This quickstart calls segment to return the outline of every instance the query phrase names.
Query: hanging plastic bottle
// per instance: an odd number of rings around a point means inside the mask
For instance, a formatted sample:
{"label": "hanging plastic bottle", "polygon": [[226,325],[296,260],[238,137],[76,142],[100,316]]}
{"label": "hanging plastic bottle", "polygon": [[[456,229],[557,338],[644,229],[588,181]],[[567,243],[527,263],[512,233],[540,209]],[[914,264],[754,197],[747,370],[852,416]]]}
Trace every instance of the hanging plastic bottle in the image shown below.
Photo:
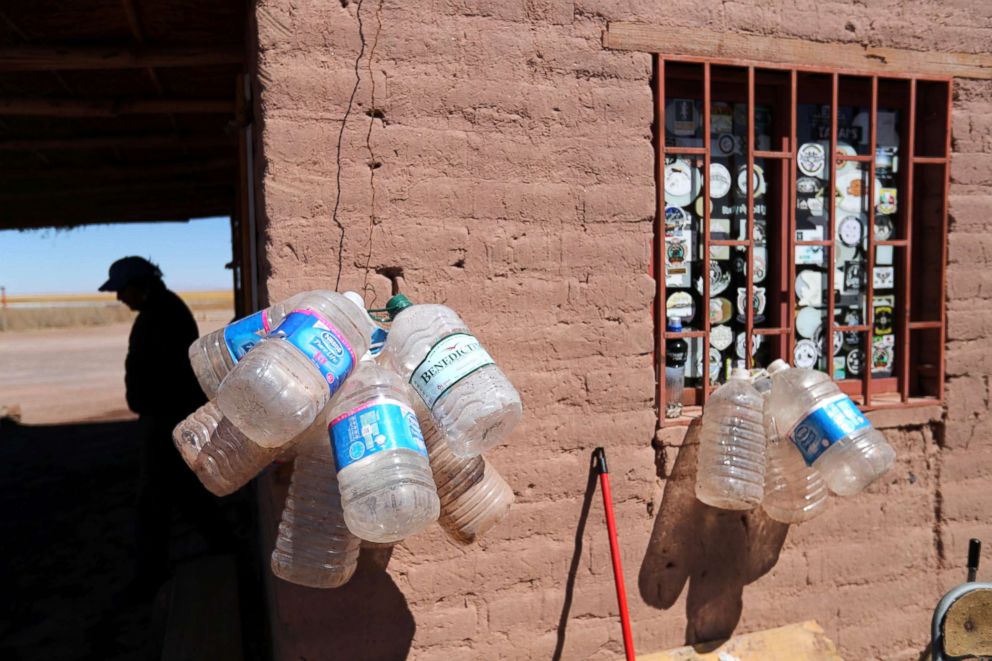
{"label": "hanging plastic bottle", "polygon": [[296,444],[315,429],[322,434],[326,434],[326,414],[318,416],[310,428],[281,448],[265,448],[256,444],[239,431],[220,411],[213,402],[208,402],[177,425],[173,432],[173,442],[186,463],[206,488],[217,496],[225,496],[241,488],[275,460],[291,461]]}
{"label": "hanging plastic bottle", "polygon": [[360,539],[350,532],[345,523],[334,463],[325,427],[315,425],[312,432],[300,443],[291,481],[271,558],[271,567],[274,574],[284,580],[301,585],[318,588],[334,588],[345,584],[355,572],[360,549]]}
{"label": "hanging plastic bottle", "polygon": [[777,367],[772,375],[772,388],[768,402],[780,431],[796,445],[807,464],[817,469],[831,491],[842,496],[855,495],[888,470],[895,461],[895,453],[882,434],[874,428],[848,396],[842,393],[834,381],[824,372],[799,368],[785,369]]}
{"label": "hanging plastic bottle", "polygon": [[349,529],[357,536],[368,541],[384,543],[396,542],[423,529],[439,517],[439,502],[422,434],[415,414],[410,406],[406,385],[394,372],[363,359],[355,373],[345,383],[332,404],[330,429],[345,519]]}
{"label": "hanging plastic bottle", "polygon": [[360,357],[367,352],[372,326],[367,311],[341,294],[327,291],[313,291],[303,296],[280,324],[235,366],[221,384],[216,403],[224,415],[248,437],[263,447],[282,447],[308,427],[351,373]]}
{"label": "hanging plastic bottle", "polygon": [[[383,348],[389,331],[369,312],[369,321],[372,325],[372,331],[369,344],[369,353],[373,358],[378,356],[381,352]],[[353,291],[348,291],[343,294],[358,306],[365,309],[365,302],[361,295]]]}
{"label": "hanging plastic bottle", "polygon": [[399,294],[390,299],[386,305],[392,324],[381,358],[409,383],[423,400],[456,456],[470,458],[498,444],[511,432],[522,416],[522,407],[518,392],[454,311],[442,305],[412,304],[406,296]]}
{"label": "hanging plastic bottle", "polygon": [[189,356],[194,372],[205,395],[211,400],[215,398],[220,384],[236,363],[282,320],[304,294],[300,293],[253,314],[247,316],[199,338],[190,345]]}
{"label": "hanging plastic bottle", "polygon": [[514,500],[514,492],[492,465],[482,455],[469,458],[460,458],[454,455],[422,402],[414,401],[414,407],[421,425],[440,502],[440,514],[438,523],[451,539],[462,544],[471,544],[502,520],[507,515]]}
{"label": "hanging plastic bottle", "polygon": [[827,486],[819,472],[815,468],[807,466],[800,452],[787,438],[783,438],[779,431],[777,422],[768,401],[771,385],[771,373],[790,368],[783,360],[776,360],[760,378],[753,383],[765,399],[764,414],[764,424],[767,441],[767,463],[765,479],[765,493],[761,506],[771,518],[782,523],[795,524],[810,520],[825,511],[828,501]]}
{"label": "hanging plastic bottle", "polygon": [[731,510],[750,510],[761,502],[764,489],[765,463],[765,434],[763,426],[763,399],[751,384],[748,370],[736,367],[726,383],[716,390],[704,407],[698,459],[695,493],[699,500],[714,507]]}
{"label": "hanging plastic bottle", "polygon": [[[666,340],[666,367],[665,371],[666,383],[666,405],[665,412],[666,418],[677,418],[681,416],[683,406],[682,399],[684,389],[685,367],[687,360],[688,346],[685,340],[680,337]],[[668,319],[667,332],[682,332],[681,317],[671,315]]]}

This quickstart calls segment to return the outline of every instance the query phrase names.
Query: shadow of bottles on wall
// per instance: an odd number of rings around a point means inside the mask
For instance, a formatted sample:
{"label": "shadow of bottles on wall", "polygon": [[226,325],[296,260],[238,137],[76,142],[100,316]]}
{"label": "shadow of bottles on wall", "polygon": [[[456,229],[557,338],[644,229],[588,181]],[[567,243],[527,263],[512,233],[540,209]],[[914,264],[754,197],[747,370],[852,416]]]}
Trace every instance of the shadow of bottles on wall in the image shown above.
{"label": "shadow of bottles on wall", "polygon": [[663,497],[639,574],[639,591],[645,602],[658,609],[671,609],[688,582],[686,644],[691,645],[730,637],[739,622],[743,606],[743,588],[769,571],[776,563],[789,526],[770,519],[760,507],[746,512],[722,510],[706,505],[695,498],[694,492],[701,422],[697,420],[690,425],[664,489]]}

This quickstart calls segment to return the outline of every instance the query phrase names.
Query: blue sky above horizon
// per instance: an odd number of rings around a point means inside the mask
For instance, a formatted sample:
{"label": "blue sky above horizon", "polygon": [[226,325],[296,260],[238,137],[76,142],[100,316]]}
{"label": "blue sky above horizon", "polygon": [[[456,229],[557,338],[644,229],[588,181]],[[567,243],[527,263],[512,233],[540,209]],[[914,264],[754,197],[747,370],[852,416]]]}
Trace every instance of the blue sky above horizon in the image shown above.
{"label": "blue sky above horizon", "polygon": [[128,255],[142,256],[159,265],[168,288],[178,291],[232,289],[232,273],[223,266],[232,260],[229,218],[217,217],[184,222],[132,223],[84,226],[67,230],[45,229],[24,231],[0,230],[0,286],[6,287],[7,295],[78,293],[93,293],[106,280],[108,268],[113,261]]}

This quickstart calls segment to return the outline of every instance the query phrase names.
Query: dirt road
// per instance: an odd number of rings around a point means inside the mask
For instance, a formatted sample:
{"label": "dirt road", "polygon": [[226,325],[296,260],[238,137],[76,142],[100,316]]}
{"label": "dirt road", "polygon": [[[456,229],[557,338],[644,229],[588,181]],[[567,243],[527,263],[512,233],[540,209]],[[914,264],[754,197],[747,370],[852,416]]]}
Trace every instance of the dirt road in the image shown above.
{"label": "dirt road", "polygon": [[[105,326],[0,333],[0,405],[20,405],[24,424],[41,424],[103,419],[118,419],[131,417],[124,399],[124,364],[130,323]],[[228,311],[197,312],[197,320],[202,334],[220,327],[230,318]]]}

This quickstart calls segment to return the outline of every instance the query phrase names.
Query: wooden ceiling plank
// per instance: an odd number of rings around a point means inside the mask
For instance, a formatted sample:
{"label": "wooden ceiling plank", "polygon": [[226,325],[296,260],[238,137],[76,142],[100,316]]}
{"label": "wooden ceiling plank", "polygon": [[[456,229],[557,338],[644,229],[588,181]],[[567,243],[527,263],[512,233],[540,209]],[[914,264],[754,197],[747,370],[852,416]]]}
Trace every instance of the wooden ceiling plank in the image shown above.
{"label": "wooden ceiling plank", "polygon": [[720,60],[739,65],[746,63],[757,65],[768,64],[787,65],[814,70],[821,68],[846,69],[853,73],[876,74],[911,74],[944,78],[954,77],[984,79],[992,79],[992,54],[916,51],[903,49],[868,47],[857,44],[820,43],[797,39],[714,31],[697,28],[692,29],[692,39],[672,39],[671,27],[627,22],[610,22],[603,36],[603,47],[609,49],[657,53],[674,57],[695,57]]}
{"label": "wooden ceiling plank", "polygon": [[6,168],[0,165],[0,184],[9,181],[21,182],[26,181],[47,182],[57,180],[76,181],[90,179],[140,179],[151,180],[157,178],[179,175],[196,175],[213,172],[233,171],[239,162],[232,156],[185,162],[151,163],[138,166],[103,165],[97,164],[87,167]]}
{"label": "wooden ceiling plank", "polygon": [[191,67],[242,64],[243,56],[239,50],[231,48],[209,47],[147,47],[141,48],[119,47],[71,47],[25,45],[0,48],[0,72],[26,71],[105,70],[135,69],[169,67]]}
{"label": "wooden ceiling plank", "polygon": [[230,99],[183,99],[175,98],[100,100],[63,99],[0,98],[0,115],[22,116],[77,117],[110,118],[126,115],[159,114],[234,114],[234,102]]}
{"label": "wooden ceiling plank", "polygon": [[140,148],[145,149],[172,148],[192,148],[222,146],[230,147],[234,145],[234,138],[221,134],[201,134],[152,133],[128,135],[97,135],[60,138],[29,138],[0,141],[0,151],[31,151],[35,150],[58,151],[73,151]]}

